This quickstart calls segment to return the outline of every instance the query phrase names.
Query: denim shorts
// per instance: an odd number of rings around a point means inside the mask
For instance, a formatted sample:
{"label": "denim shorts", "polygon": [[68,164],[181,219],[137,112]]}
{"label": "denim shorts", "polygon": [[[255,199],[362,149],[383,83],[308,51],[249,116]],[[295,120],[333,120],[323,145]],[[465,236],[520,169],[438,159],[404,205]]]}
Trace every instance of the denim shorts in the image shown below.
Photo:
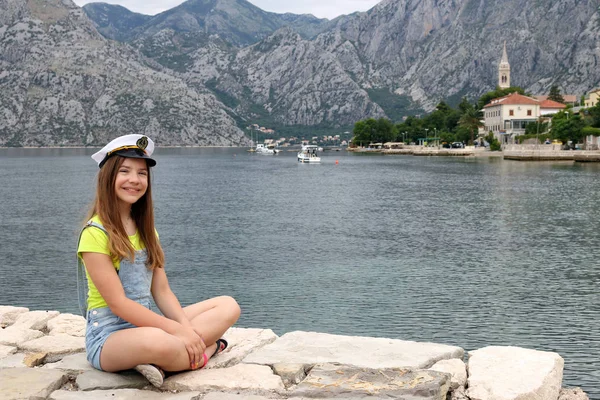
{"label": "denim shorts", "polygon": [[100,362],[100,356],[103,346],[110,334],[125,329],[136,328],[136,326],[115,315],[107,306],[102,308],[88,310],[87,316],[86,339],[86,346],[87,360],[95,369],[102,370]]}

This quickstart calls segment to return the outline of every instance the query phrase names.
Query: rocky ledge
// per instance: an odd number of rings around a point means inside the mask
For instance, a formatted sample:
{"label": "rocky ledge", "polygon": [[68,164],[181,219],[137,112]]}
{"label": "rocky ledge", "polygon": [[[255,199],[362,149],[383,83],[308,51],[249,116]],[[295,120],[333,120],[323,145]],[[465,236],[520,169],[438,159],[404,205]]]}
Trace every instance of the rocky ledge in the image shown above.
{"label": "rocky ledge", "polygon": [[580,388],[562,389],[563,359],[559,354],[514,347],[488,347],[469,352],[467,365],[463,349],[455,346],[378,338],[352,337],[310,332],[292,332],[279,337],[270,330],[231,328],[225,336],[231,344],[225,351],[212,359],[205,369],[177,374],[167,378],[160,390],[153,387],[140,375],[131,370],[116,374],[94,370],[85,359],[85,320],[79,316],[51,311],[30,311],[23,307],[0,306],[0,398],[5,400],[22,399],[83,400],[115,399],[184,400],[348,399],[473,400],[584,400],[589,398]]}

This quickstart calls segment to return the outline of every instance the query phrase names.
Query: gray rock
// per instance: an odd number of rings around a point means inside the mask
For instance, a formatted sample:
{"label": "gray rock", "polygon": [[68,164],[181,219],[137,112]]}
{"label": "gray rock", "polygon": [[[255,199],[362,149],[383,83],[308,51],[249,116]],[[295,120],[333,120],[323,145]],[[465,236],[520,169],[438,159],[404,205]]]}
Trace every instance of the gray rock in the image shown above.
{"label": "gray rock", "polygon": [[38,352],[47,354],[45,361],[48,363],[59,361],[65,356],[85,351],[85,339],[81,337],[75,337],[62,334],[52,336],[46,336],[23,343],[19,345],[19,348],[28,352]]}
{"label": "gray rock", "polygon": [[449,374],[426,370],[412,370],[395,368],[375,369],[361,368],[353,366],[328,364],[321,364],[316,366],[311,370],[306,379],[293,390],[291,398],[303,397],[314,398],[361,399],[365,398],[445,400],[450,384]]}
{"label": "gray rock", "polygon": [[4,329],[0,329],[0,344],[7,346],[19,346],[24,343],[44,336],[44,334],[37,330],[28,329],[24,327],[12,325]]}
{"label": "gray rock", "polygon": [[206,367],[207,369],[228,367],[239,363],[250,353],[276,340],[278,336],[273,331],[269,329],[237,328],[230,328],[223,336],[228,341],[229,347],[211,359]]}
{"label": "gray rock", "polygon": [[557,400],[562,384],[564,360],[556,353],[539,351],[515,347],[491,346],[469,352],[468,371],[469,369],[467,396],[472,400]]}
{"label": "gray rock", "polygon": [[577,387],[578,388],[562,388],[560,392],[558,400],[589,400],[588,396],[581,388]]}
{"label": "gray rock", "polygon": [[453,390],[451,390],[450,395],[450,399],[448,400],[470,400],[466,393],[466,389],[462,386],[459,387]]}
{"label": "gray rock", "polygon": [[8,368],[0,370],[0,398],[3,400],[42,400],[47,398],[52,392],[60,387],[67,380],[67,376],[60,371],[26,368]]}
{"label": "gray rock", "polygon": [[133,389],[121,389],[117,390],[100,390],[84,392],[78,391],[73,391],[59,390],[54,392],[50,395],[49,400],[141,400],[193,400],[200,394],[197,392],[173,393],[161,393],[150,391],[144,391]]}
{"label": "gray rock", "polygon": [[248,394],[238,394],[218,392],[211,392],[202,398],[202,400],[267,400],[277,398],[279,399],[281,397],[277,397],[269,396],[267,397],[258,395]]}
{"label": "gray rock", "polygon": [[85,371],[76,377],[76,382],[80,389],[84,391],[101,390],[126,389],[140,389],[149,385],[148,381],[141,375],[134,371],[127,371],[120,373],[113,373],[105,372],[94,369]]}
{"label": "gray rock", "polygon": [[[369,368],[428,368],[441,359],[462,358],[464,351],[459,347],[430,343],[422,343],[392,339],[344,336],[310,332],[297,332],[286,333],[274,342],[260,349],[246,357],[243,362],[256,364],[271,365],[282,363],[294,363],[308,365],[313,365],[319,363],[335,363],[352,365]],[[366,353],[363,349],[370,349]]]}
{"label": "gray rock", "polygon": [[0,360],[0,369],[9,368],[24,368],[29,367],[25,363],[25,359],[27,355],[24,353],[15,353],[4,358]]}
{"label": "gray rock", "polygon": [[305,368],[304,364],[274,364],[272,367],[275,374],[280,376],[283,382],[286,387],[300,383],[306,376]]}
{"label": "gray rock", "polygon": [[238,364],[230,368],[191,371],[175,375],[165,380],[162,389],[167,390],[189,391],[190,390],[206,392],[215,390],[224,391],[251,390],[252,393],[259,394],[284,391],[284,386],[280,377],[274,374],[270,368],[265,366],[242,364]]}
{"label": "gray rock", "polygon": [[0,343],[0,360],[8,356],[17,352],[17,348],[12,346],[2,345]]}
{"label": "gray rock", "polygon": [[0,328],[2,328],[13,324],[19,315],[29,311],[29,309],[24,307],[0,306]]}
{"label": "gray rock", "polygon": [[43,331],[47,329],[47,322],[52,319],[56,317],[60,314],[58,311],[30,311],[19,315],[14,322],[13,327],[18,327],[28,329]]}
{"label": "gray rock", "polygon": [[71,314],[62,314],[48,321],[47,326],[50,335],[66,334],[67,335],[79,337],[85,337],[86,327],[86,320],[82,316]]}
{"label": "gray rock", "polygon": [[63,371],[70,376],[76,376],[83,372],[95,370],[95,369],[87,360],[85,353],[79,353],[67,356],[66,356],[57,362],[51,363],[47,363],[41,368],[52,369],[58,369]]}
{"label": "gray rock", "polygon": [[428,369],[440,372],[447,373],[451,375],[451,389],[456,389],[459,387],[464,387],[467,382],[467,372],[465,363],[459,359],[453,359],[449,360],[443,360],[439,361]]}

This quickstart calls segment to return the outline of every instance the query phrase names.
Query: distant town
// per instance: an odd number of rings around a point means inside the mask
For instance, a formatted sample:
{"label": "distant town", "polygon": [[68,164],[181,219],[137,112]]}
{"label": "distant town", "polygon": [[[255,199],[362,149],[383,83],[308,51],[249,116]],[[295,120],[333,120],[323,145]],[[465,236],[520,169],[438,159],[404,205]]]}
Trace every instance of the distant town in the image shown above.
{"label": "distant town", "polygon": [[268,146],[285,147],[313,145],[339,147],[348,146],[349,141],[348,138],[352,136],[352,132],[346,131],[342,134],[305,137],[295,137],[297,136],[275,138],[276,131],[272,129],[260,126],[257,124],[252,124],[246,127],[253,144],[253,147],[257,143],[263,143]]}

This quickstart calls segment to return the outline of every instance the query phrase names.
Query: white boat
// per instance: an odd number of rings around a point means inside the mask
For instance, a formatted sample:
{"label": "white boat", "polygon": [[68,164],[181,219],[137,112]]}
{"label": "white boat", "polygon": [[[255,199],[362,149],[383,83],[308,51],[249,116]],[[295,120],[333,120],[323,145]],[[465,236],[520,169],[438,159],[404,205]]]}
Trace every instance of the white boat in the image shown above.
{"label": "white boat", "polygon": [[321,159],[318,155],[319,148],[315,145],[304,145],[300,151],[297,154],[298,161],[304,163],[320,163]]}
{"label": "white boat", "polygon": [[263,144],[257,144],[255,151],[257,154],[270,155],[278,154],[279,150],[265,145]]}

